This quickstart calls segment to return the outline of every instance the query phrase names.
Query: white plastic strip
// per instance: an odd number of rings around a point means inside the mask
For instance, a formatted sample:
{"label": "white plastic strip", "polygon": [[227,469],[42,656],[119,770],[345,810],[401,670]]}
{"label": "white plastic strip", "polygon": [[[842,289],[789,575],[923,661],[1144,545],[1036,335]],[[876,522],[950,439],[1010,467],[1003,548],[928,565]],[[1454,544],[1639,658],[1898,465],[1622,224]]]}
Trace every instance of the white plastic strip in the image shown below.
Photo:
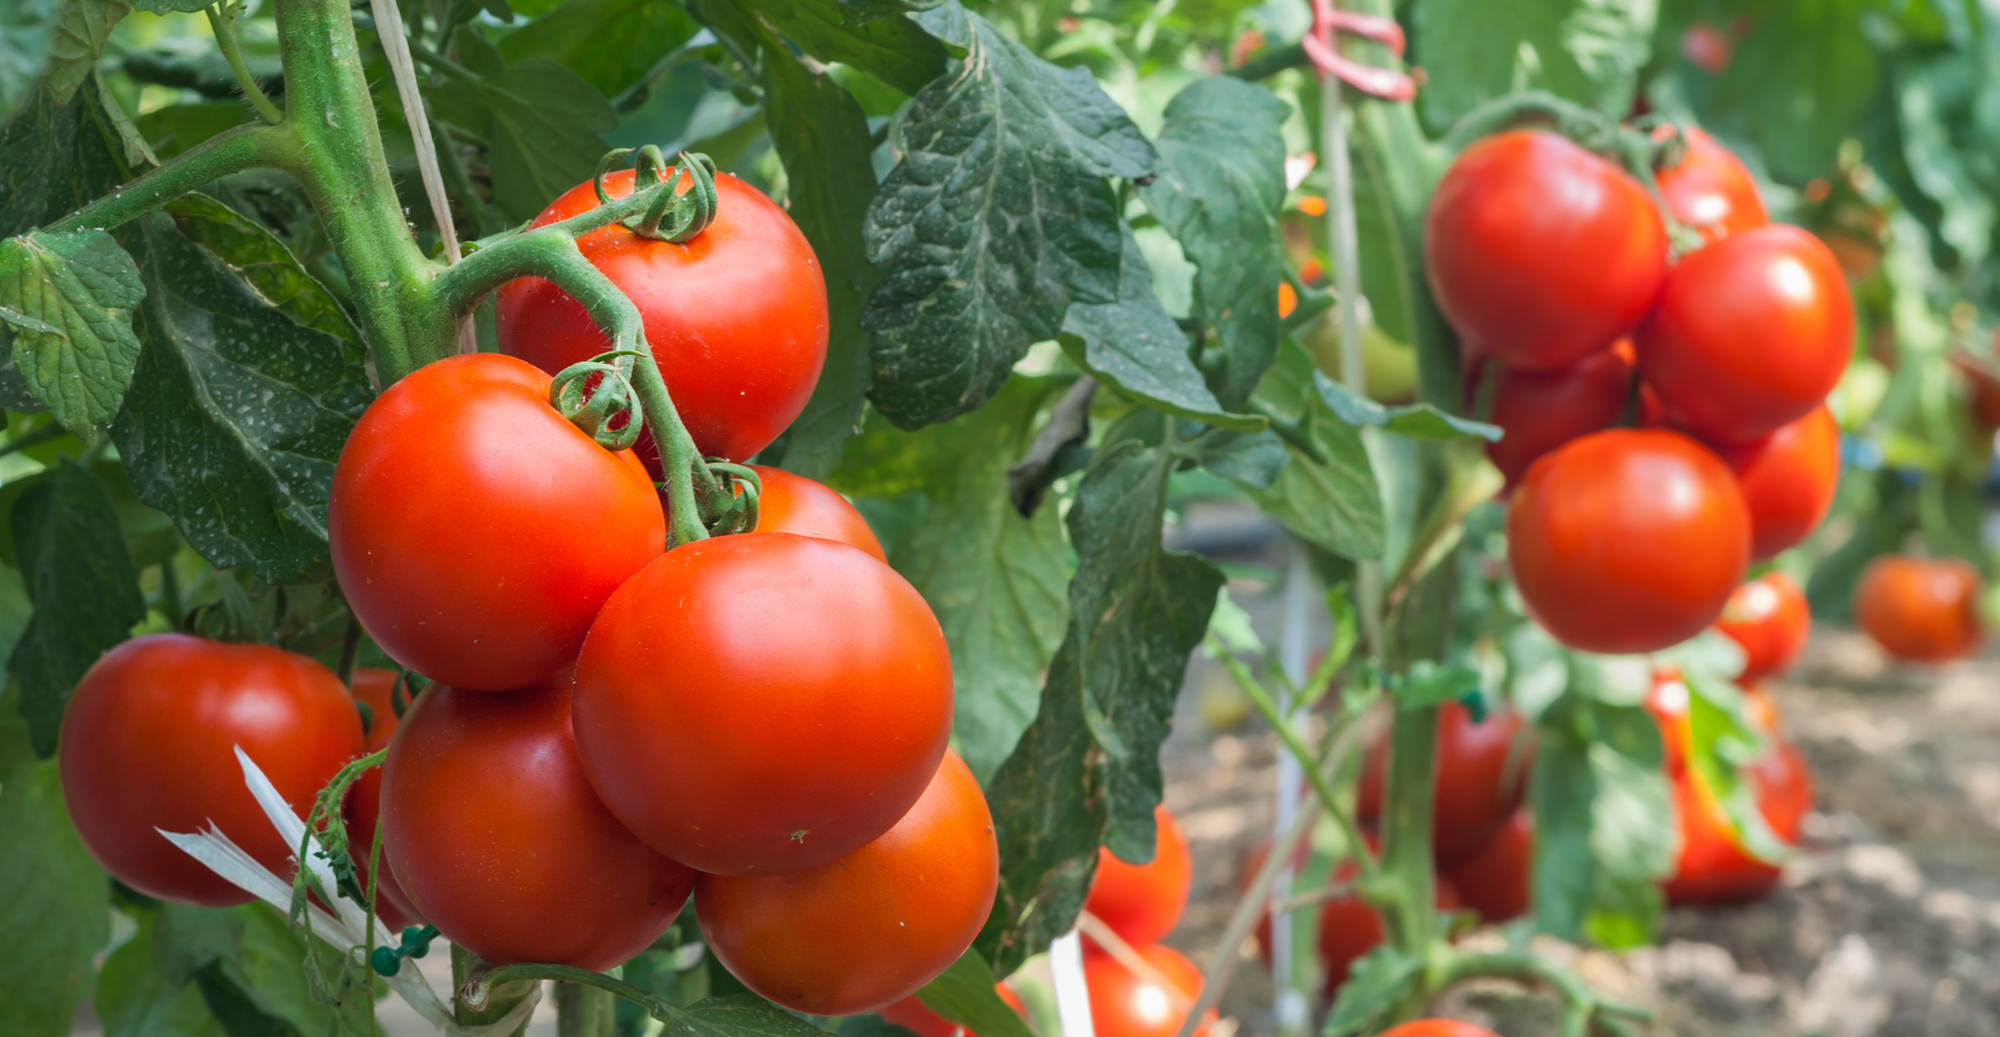
{"label": "white plastic strip", "polygon": [[1062,1037],[1095,1037],[1086,982],[1083,972],[1081,941],[1077,931],[1073,930],[1052,942],[1049,952]]}

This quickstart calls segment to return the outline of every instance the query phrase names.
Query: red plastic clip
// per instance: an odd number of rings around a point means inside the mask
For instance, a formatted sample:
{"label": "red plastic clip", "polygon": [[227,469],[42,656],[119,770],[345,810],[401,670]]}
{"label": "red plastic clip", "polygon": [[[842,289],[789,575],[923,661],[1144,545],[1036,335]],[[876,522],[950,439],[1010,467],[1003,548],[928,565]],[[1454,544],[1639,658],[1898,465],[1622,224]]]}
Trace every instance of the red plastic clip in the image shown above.
{"label": "red plastic clip", "polygon": [[1301,43],[1308,57],[1321,73],[1333,75],[1368,95],[1394,101],[1410,101],[1416,93],[1416,80],[1406,74],[1353,61],[1341,55],[1334,43],[1334,32],[1347,32],[1373,40],[1400,57],[1407,46],[1402,28],[1393,19],[1337,10],[1331,0],[1312,0],[1313,20],[1311,29]]}

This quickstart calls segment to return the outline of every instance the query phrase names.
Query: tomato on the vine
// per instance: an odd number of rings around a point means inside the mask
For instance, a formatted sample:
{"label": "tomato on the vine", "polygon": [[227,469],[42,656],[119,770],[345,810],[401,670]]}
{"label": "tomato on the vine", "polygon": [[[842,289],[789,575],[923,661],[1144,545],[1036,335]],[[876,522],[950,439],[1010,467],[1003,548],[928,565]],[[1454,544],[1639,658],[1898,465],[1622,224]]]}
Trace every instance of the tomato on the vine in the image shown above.
{"label": "tomato on the vine", "polygon": [[[824,273],[809,243],[784,210],[755,188],[724,172],[715,176],[716,220],[685,244],[647,238],[618,223],[577,238],[577,249],[634,301],[643,318],[645,334],[680,416],[701,454],[743,461],[773,441],[804,410],[825,362],[830,325]],[[551,374],[612,348],[581,305],[545,279],[523,278],[500,288],[497,299],[497,333],[502,352],[525,359]],[[538,227],[585,213],[599,205],[592,184],[586,181],[555,200],[530,225]],[[632,193],[635,172],[621,169],[605,176],[607,194],[620,199]],[[657,472],[658,454],[648,432],[637,450]]]}
{"label": "tomato on the vine", "polygon": [[1487,456],[1506,478],[1509,489],[1517,484],[1533,461],[1578,437],[1614,426],[1628,405],[1635,370],[1629,344],[1621,341],[1612,348],[1595,352],[1569,367],[1551,371],[1532,371],[1503,367],[1495,374],[1489,421],[1503,430],[1503,438],[1485,445]]}
{"label": "tomato on the vine", "polygon": [[[1096,950],[1085,951],[1083,968],[1094,1033],[1102,1037],[1174,1037],[1202,991],[1202,972],[1180,952],[1160,944],[1143,944],[1132,948],[1166,983],[1138,973],[1107,953]],[[1194,1030],[1195,1037],[1204,1037],[1220,1014],[1211,1007]]]}
{"label": "tomato on the vine", "polygon": [[752,467],[761,479],[756,532],[783,532],[846,543],[885,561],[886,556],[877,537],[864,517],[844,496],[826,485],[778,468],[758,465]]}
{"label": "tomato on the vine", "polygon": [[1805,596],[1790,577],[1776,570],[1740,585],[1729,598],[1715,627],[1739,645],[1745,653],[1745,667],[1737,680],[1747,685],[1788,668],[1799,657],[1810,634],[1810,615]]}
{"label": "tomato on the vine", "polygon": [[1680,163],[1657,170],[1656,182],[1672,216],[1693,227],[1709,242],[1769,224],[1769,216],[1753,177],[1740,159],[1699,128],[1684,126],[1678,128],[1686,146]]}
{"label": "tomato on the vine", "polygon": [[750,877],[702,874],[695,888],[696,911],[706,944],[728,970],[755,992],[786,1007],[817,1015],[847,1015],[880,1010],[910,996],[960,957],[985,923],[998,886],[999,852],[987,803],[977,781],[956,753],[947,751],[919,800],[885,834],[838,860],[783,874]]}
{"label": "tomato on the vine", "polygon": [[252,797],[235,750],[242,749],[300,817],[310,811],[321,788],[364,748],[359,711],[334,673],[313,659],[261,645],[227,644],[165,632],[128,640],[107,652],[85,673],[67,704],[59,739],[59,776],[71,820],[88,851],[113,877],[148,895],[193,905],[226,906],[256,899],[171,843],[161,834],[218,830],[281,878],[294,874],[293,852]]}
{"label": "tomato on the vine", "polygon": [[1156,843],[1153,859],[1145,864],[1129,864],[1101,846],[1097,870],[1084,909],[1111,928],[1119,937],[1132,944],[1156,942],[1173,929],[1182,916],[1192,883],[1192,861],[1187,844],[1174,817],[1161,805],[1155,809]]}
{"label": "tomato on the vine", "polygon": [[[1435,747],[1432,824],[1433,856],[1440,867],[1448,867],[1479,848],[1506,824],[1521,804],[1533,759],[1531,744],[1521,741],[1526,726],[1520,715],[1510,708],[1500,708],[1475,723],[1465,705],[1451,700],[1440,706]],[[1369,747],[1357,793],[1356,815],[1364,824],[1374,824],[1381,815],[1389,744],[1386,732]]]}
{"label": "tomato on the vine", "polygon": [[414,908],[449,939],[492,963],[547,962],[600,971],[618,965],[644,950],[674,920],[693,888],[695,872],[656,853],[619,824],[597,797],[582,770],[571,728],[571,687],[567,678],[510,692],[474,692],[434,683],[416,699],[393,737],[383,776],[381,820],[385,855]]}
{"label": "tomato on the vine", "polygon": [[929,785],[947,746],[953,709],[952,663],[941,629],[922,596],[899,574],[861,549],[788,533],[752,533],[694,541],[666,553],[611,595],[590,631],[577,666],[576,740],[593,783],[615,814],[658,851],[708,873],[766,876],[823,864],[851,853],[891,828]]}
{"label": "tomato on the vine", "polygon": [[1493,1032],[1482,1027],[1456,1020],[1435,1018],[1417,1020],[1401,1024],[1383,1032],[1377,1037],[1500,1037]]}
{"label": "tomato on the vine", "polygon": [[1446,173],[1432,198],[1424,228],[1425,267],[1438,304],[1451,325],[1486,355],[1514,368],[1561,369],[1608,345],[1638,322],[1654,301],[1667,274],[1668,240],[1661,216],[1643,185],[1612,163],[1549,131],[1517,130],[1489,136],[1464,150]]}
{"label": "tomato on the vine", "polygon": [[1828,408],[1821,405],[1795,421],[1789,422],[1751,444],[1721,451],[1735,473],[1752,518],[1752,556],[1755,561],[1766,560],[1803,541],[1824,519],[1832,503],[1840,473],[1839,427]]}
{"label": "tomato on the vine", "polygon": [[1514,495],[1507,521],[1508,560],[1529,613],[1562,643],[1582,651],[1625,654],[1659,650],[1691,637],[1716,619],[1749,565],[1750,515],[1731,472],[1712,452],[1685,436],[1665,430],[1613,429],[1583,437],[1536,462]]}
{"label": "tomato on the vine", "polygon": [[1672,269],[1654,307],[1634,335],[1640,371],[1677,424],[1713,442],[1746,443],[1812,412],[1836,385],[1854,347],[1855,317],[1843,272],[1825,244],[1806,231],[1787,225],[1771,225],[1734,234],[1685,256]]}
{"label": "tomato on the vine", "polygon": [[389,656],[427,677],[462,688],[496,691],[524,687],[567,673],[599,608],[618,586],[665,550],[665,520],[655,487],[631,451],[608,452],[549,404],[550,376],[519,360],[494,354],[469,354],[429,364],[388,388],[365,412],[344,446],[333,480],[328,526],[333,564],[346,600],[371,637]]}
{"label": "tomato on the vine", "polygon": [[1864,572],[1855,590],[1854,613],[1858,625],[1892,656],[1913,661],[1942,662],[1967,656],[1977,651],[1982,635],[1978,606],[1981,579],[1977,570],[1963,560],[1921,558],[1893,555],[1874,560]]}
{"label": "tomato on the vine", "polygon": [[1534,839],[1532,813],[1522,808],[1488,839],[1445,871],[1465,906],[1477,911],[1484,923],[1499,923],[1524,915],[1530,909]]}
{"label": "tomato on the vine", "polygon": [[[373,852],[379,814],[382,767],[368,769],[350,786],[344,809],[350,856],[359,871],[360,884],[365,891],[370,881],[369,861]],[[372,712],[371,726],[367,730],[365,752],[373,754],[387,746],[399,722],[393,707],[392,696],[397,674],[391,671],[361,667],[352,674],[351,687],[353,698],[368,705]],[[384,866],[376,880],[376,912],[391,933],[423,921],[396,880],[392,870]]]}

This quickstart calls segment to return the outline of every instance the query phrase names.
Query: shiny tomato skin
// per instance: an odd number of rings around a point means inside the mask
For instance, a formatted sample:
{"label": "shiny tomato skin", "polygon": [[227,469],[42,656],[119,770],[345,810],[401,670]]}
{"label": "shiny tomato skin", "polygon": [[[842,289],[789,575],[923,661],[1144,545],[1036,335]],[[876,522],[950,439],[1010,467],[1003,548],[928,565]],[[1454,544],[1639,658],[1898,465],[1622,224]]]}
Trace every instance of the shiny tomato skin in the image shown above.
{"label": "shiny tomato skin", "polygon": [[434,362],[386,389],[357,423],[336,467],[329,509],[329,538],[334,567],[348,602],[371,637],[390,657],[434,680],[467,689],[499,691],[540,683],[567,672],[598,609],[615,588],[665,550],[665,519],[653,484],[631,451],[609,452],[561,416],[548,402],[549,376],[522,361],[494,354],[469,354]]}
{"label": "shiny tomato skin", "polygon": [[[824,273],[807,240],[783,210],[755,188],[724,172],[715,176],[718,205],[715,223],[684,244],[648,239],[617,223],[578,238],[579,250],[634,301],[643,316],[645,333],[679,413],[701,454],[743,461],[774,440],[803,410],[824,365],[830,328]],[[528,360],[552,375],[611,348],[580,305],[546,280],[525,277],[500,288],[497,301],[497,333],[502,352]],[[531,225],[538,227],[587,212],[599,204],[588,181],[557,198]],[[630,195],[635,172],[621,169],[606,176],[607,193],[618,199]],[[657,448],[645,443],[640,454],[656,466]]]}
{"label": "shiny tomato skin", "polygon": [[886,562],[886,556],[877,537],[861,513],[841,494],[819,482],[776,468],[758,465],[753,467],[762,479],[756,532],[784,532],[841,542],[860,549]]}
{"label": "shiny tomato skin", "polygon": [[1516,486],[1534,460],[1580,436],[1612,427],[1626,410],[1635,370],[1630,353],[1615,347],[1593,353],[1572,366],[1554,371],[1531,371],[1503,368],[1496,374],[1489,422],[1503,429],[1503,439],[1485,444],[1486,454],[1506,478],[1508,489]]}
{"label": "shiny tomato skin", "polygon": [[894,826],[874,841],[835,861],[781,875],[746,877],[703,874],[696,884],[696,909],[706,944],[721,963],[755,992],[786,1007],[817,1015],[847,1015],[880,1010],[908,997],[959,958],[985,922],[997,890],[999,855],[990,812],[975,778],[956,753],[946,752],[922,796]]}
{"label": "shiny tomato skin", "polygon": [[[379,765],[364,772],[350,787],[344,808],[350,856],[359,871],[361,887],[368,888],[370,862],[379,815],[382,769]],[[372,754],[387,746],[398,723],[392,703],[392,689],[397,675],[392,671],[363,667],[354,671],[351,683],[352,697],[369,705],[374,716],[367,732],[364,752]],[[390,870],[384,867],[376,881],[376,908],[379,918],[392,934],[411,925],[424,924]]]}
{"label": "shiny tomato skin", "polygon": [[1872,561],[1861,577],[1854,595],[1855,622],[1891,656],[1910,661],[1943,662],[1975,654],[1983,637],[1978,607],[1981,582],[1979,572],[1963,560],[1922,558],[1892,555]]}
{"label": "shiny tomato skin", "polygon": [[612,812],[660,852],[708,873],[771,875],[829,863],[887,832],[924,791],[945,752],[953,711],[952,671],[945,637],[924,599],[895,571],[857,547],[788,533],[750,533],[694,541],[666,553],[613,594],[593,626],[578,663],[576,727],[584,764]]}
{"label": "shiny tomato skin", "polygon": [[1614,165],[1552,132],[1518,129],[1484,138],[1461,153],[1442,179],[1432,199],[1424,227],[1425,266],[1439,305],[1452,326],[1485,354],[1513,368],[1561,369],[1606,346],[1637,323],[1654,301],[1667,274],[1668,241],[1663,221],[1643,186]]}
{"label": "shiny tomato skin", "polygon": [[1657,303],[1633,336],[1641,373],[1678,424],[1713,442],[1746,443],[1812,412],[1835,386],[1855,345],[1855,317],[1843,271],[1826,245],[1805,230],[1785,225],[1772,225],[1731,235],[1681,258],[1668,276]]}
{"label": "shiny tomato skin", "polygon": [[1679,128],[1687,147],[1681,163],[1656,171],[1656,182],[1674,218],[1695,228],[1707,242],[1769,224],[1768,213],[1752,176],[1741,160],[1703,131],[1690,125]]}
{"label": "shiny tomato skin", "polygon": [[1749,566],[1750,515],[1731,472],[1713,453],[1687,437],[1665,430],[1613,429],[1583,437],[1536,462],[1513,497],[1507,521],[1509,562],[1528,612],[1561,642],[1577,650],[1616,654],[1657,651],[1687,639],[1714,621]]}
{"label": "shiny tomato skin", "polygon": [[1530,908],[1534,837],[1531,812],[1521,809],[1484,843],[1450,867],[1446,874],[1464,904],[1479,913],[1484,923],[1500,923],[1525,915]]}
{"label": "shiny tomato skin", "polygon": [[1423,1019],[1404,1023],[1382,1032],[1378,1037],[1500,1037],[1491,1031],[1472,1024],[1450,1019]]}
{"label": "shiny tomato skin", "polygon": [[1795,582],[1781,571],[1773,571],[1739,586],[1729,598],[1715,628],[1738,644],[1745,652],[1745,667],[1737,682],[1747,685],[1785,670],[1798,659],[1810,635],[1810,612],[1804,595]]}
{"label": "shiny tomato skin", "polygon": [[656,853],[623,828],[597,798],[578,760],[571,725],[571,688],[566,677],[511,692],[473,692],[437,684],[427,687],[407,713],[392,741],[382,784],[383,849],[413,906],[449,939],[492,963],[545,962],[601,971],[622,963],[646,948],[673,921],[692,891],[695,872]]}
{"label": "shiny tomato skin", "polygon": [[[1086,951],[1084,958],[1084,979],[1088,989],[1093,1031],[1099,1037],[1174,1037],[1204,985],[1200,970],[1178,951],[1160,944],[1144,944],[1132,948],[1173,986],[1166,990],[1154,978],[1141,976],[1103,951]],[[1196,1037],[1205,1037],[1220,1014],[1211,1008],[1193,1032]]]}
{"label": "shiny tomato skin", "polygon": [[190,833],[217,828],[281,878],[292,876],[294,847],[287,847],[250,793],[234,749],[240,746],[301,818],[309,812],[320,789],[363,749],[360,715],[336,675],[313,659],[265,646],[220,643],[166,632],[128,640],[105,653],[80,680],[66,708],[59,740],[59,777],[71,819],[86,848],[105,870],[132,888],[161,899],[205,906],[227,906],[255,899],[167,841],[159,832]]}
{"label": "shiny tomato skin", "polygon": [[1785,424],[1754,443],[1721,452],[1735,473],[1752,519],[1752,561],[1764,561],[1805,540],[1816,529],[1831,508],[1841,469],[1839,428],[1829,409],[1822,405],[1796,420]]}
{"label": "shiny tomato skin", "polygon": [[1188,845],[1175,818],[1161,805],[1155,809],[1156,845],[1153,860],[1144,864],[1130,864],[1116,857],[1108,848],[1101,847],[1097,869],[1084,909],[1106,924],[1124,940],[1132,944],[1156,942],[1174,928],[1183,914],[1192,882],[1192,863]]}
{"label": "shiny tomato skin", "polygon": [[[1530,745],[1516,748],[1527,726],[1519,714],[1510,709],[1497,709],[1477,723],[1463,704],[1450,700],[1440,706],[1433,770],[1433,857],[1440,867],[1448,867],[1478,849],[1505,825],[1522,803],[1533,758]],[[1372,824],[1380,817],[1389,745],[1386,731],[1369,747],[1357,793],[1357,815],[1363,823]]]}

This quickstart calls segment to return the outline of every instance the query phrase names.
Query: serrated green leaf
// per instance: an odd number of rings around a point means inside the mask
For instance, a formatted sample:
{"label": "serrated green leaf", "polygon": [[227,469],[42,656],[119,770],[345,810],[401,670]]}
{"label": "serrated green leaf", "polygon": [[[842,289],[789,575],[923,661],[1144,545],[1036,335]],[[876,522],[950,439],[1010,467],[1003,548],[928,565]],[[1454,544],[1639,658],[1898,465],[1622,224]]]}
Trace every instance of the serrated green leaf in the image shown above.
{"label": "serrated green leaf", "polygon": [[27,734],[11,693],[0,697],[0,834],[0,932],[0,990],[6,991],[6,1009],[0,1012],[0,1037],[60,1037],[71,1032],[77,1006],[92,982],[93,957],[108,939],[108,879],[83,846],[66,814],[56,762],[36,759],[29,750]]}
{"label": "serrated green leaf", "polygon": [[1361,1032],[1404,997],[1414,991],[1416,981],[1423,968],[1423,959],[1387,945],[1380,945],[1352,964],[1347,980],[1340,987],[1323,1029],[1323,1037],[1343,1037]]}
{"label": "serrated green leaf", "polygon": [[1216,398],[1189,356],[1189,339],[1157,299],[1151,270],[1130,228],[1124,227],[1119,289],[1115,301],[1100,303],[1073,301],[1064,319],[1060,343],[1073,361],[1097,378],[1161,410],[1239,432],[1256,433],[1267,424],[1261,417],[1227,412]]}
{"label": "serrated green leaf", "polygon": [[1380,558],[1384,552],[1386,533],[1383,498],[1369,454],[1355,427],[1340,418],[1313,389],[1315,372],[1311,358],[1295,343],[1286,339],[1252,397],[1253,408],[1292,428],[1284,440],[1292,458],[1268,488],[1244,487],[1261,509],[1297,536],[1345,558]]}
{"label": "serrated green leaf", "polygon": [[1056,337],[1072,300],[1108,302],[1118,298],[1121,236],[1116,200],[1106,177],[1139,177],[1150,170],[1155,156],[1143,136],[1085,69],[1059,69],[974,15],[953,3],[921,17],[930,31],[969,50],[948,75],[919,92],[904,117],[901,138],[906,153],[884,180],[867,214],[868,259],[884,270],[864,312],[863,325],[875,332],[873,400],[877,408],[906,429],[937,422],[977,408],[995,393],[1032,343]]}
{"label": "serrated green leaf", "polygon": [[62,102],[67,103],[81,83],[92,74],[112,30],[133,9],[125,0],[62,0],[58,13],[56,32],[50,46],[50,63],[45,86]]}
{"label": "serrated green leaf", "polygon": [[199,13],[208,5],[203,0],[134,0],[133,6],[138,10],[154,14]]}
{"label": "serrated green leaf", "polygon": [[512,31],[497,44],[507,63],[516,64],[532,59],[544,59],[565,66],[607,97],[616,96],[645,76],[661,56],[686,43],[700,28],[679,5],[648,0],[569,0],[548,13]]}
{"label": "serrated green leaf", "polygon": [[1233,483],[1247,491],[1269,490],[1292,459],[1284,442],[1275,434],[1267,429],[1253,434],[1222,432],[1202,438],[1199,461],[1209,473]]}
{"label": "serrated green leaf", "polygon": [[333,468],[349,430],[371,398],[359,342],[323,289],[264,230],[210,198],[190,196],[133,226],[127,239],[141,245],[149,293],[137,326],[147,345],[130,396],[112,431],[141,500],[173,516],[183,536],[218,568],[246,564],[269,583],[306,582],[326,566],[325,515]]}
{"label": "serrated green leaf", "polygon": [[59,106],[47,91],[36,92],[32,108],[10,122],[0,125],[0,237],[16,236],[58,219],[118,186],[131,176],[129,167],[123,162],[121,137],[102,109],[96,84],[87,81],[69,105]]}
{"label": "serrated green leaf", "polygon": [[[949,54],[944,44],[906,17],[885,17],[892,11],[855,12],[852,3],[835,0],[752,0],[751,5],[778,31],[807,53],[825,62],[839,62],[862,70],[913,96],[944,73]],[[921,5],[934,8],[939,0]]]}
{"label": "serrated green leaf", "polygon": [[997,981],[992,970],[976,950],[969,949],[946,970],[917,991],[915,996],[934,1012],[965,1027],[968,1033],[976,1033],[984,1037],[1034,1037],[1025,1022],[998,994],[995,988]]}
{"label": "serrated green leaf", "polygon": [[1419,439],[1439,440],[1474,438],[1496,441],[1502,437],[1502,430],[1496,426],[1460,417],[1427,403],[1390,407],[1361,396],[1319,371],[1313,370],[1313,383],[1318,394],[1341,419],[1350,425],[1382,428],[1386,431]]}
{"label": "serrated green leaf", "polygon": [[673,1012],[665,1027],[665,1032],[673,1037],[824,1037],[826,1032],[756,995],[744,993],[708,998]]}
{"label": "serrated green leaf", "polygon": [[1651,39],[1658,10],[1657,0],[1512,0],[1502,4],[1477,0],[1424,0],[1414,6],[1416,59],[1428,75],[1418,100],[1427,124],[1440,131],[1480,104],[1515,90],[1537,87],[1620,118],[1630,109],[1638,73],[1651,53]]}
{"label": "serrated green leaf", "polygon": [[0,242],[0,320],[11,325],[14,359],[25,384],[65,428],[88,443],[94,443],[100,429],[116,415],[138,359],[139,343],[132,329],[132,310],[146,294],[135,263],[110,234],[98,230],[54,234],[36,232]]}
{"label": "serrated green leaf", "polygon": [[530,59],[473,82],[450,80],[426,91],[436,117],[465,128],[486,140],[496,203],[514,220],[530,220],[561,193],[590,178],[606,149],[601,135],[617,127],[617,115],[601,92],[570,69],[548,60]]}
{"label": "serrated green leaf", "polygon": [[140,917],[138,933],[108,957],[98,975],[94,1009],[104,1028],[104,1037],[223,1037],[222,1029],[207,1006],[197,985],[173,985],[164,980],[156,965],[155,948],[156,914],[148,912]]}
{"label": "serrated green leaf", "polygon": [[1156,141],[1160,156],[1156,178],[1140,191],[1148,206],[1177,239],[1198,270],[1196,282],[1205,317],[1215,329],[1225,359],[1218,395],[1225,406],[1240,408],[1273,358],[1279,340],[1278,293],[1285,266],[1276,221],[1285,193],[1285,143],[1280,129],[1292,109],[1268,90],[1232,77],[1198,79],[1175,96],[1165,109],[1165,124]]}
{"label": "serrated green leaf", "polygon": [[37,94],[42,75],[49,62],[57,30],[61,0],[17,0],[0,6],[0,127]]}
{"label": "serrated green leaf", "polygon": [[83,467],[65,459],[46,477],[24,491],[11,508],[12,534],[27,594],[35,611],[8,660],[8,671],[21,687],[20,705],[37,755],[47,757],[55,752],[63,713],[75,684],[102,653],[126,639],[132,626],[145,617],[145,605],[110,496],[99,481]]}
{"label": "serrated green leaf", "polygon": [[1089,887],[1100,843],[1127,860],[1149,860],[1156,837],[1153,814],[1163,786],[1159,758],[1190,652],[1201,643],[1224,577],[1204,559],[1161,549],[1161,523],[1168,479],[1176,463],[1169,418],[1141,409],[1109,430],[1079,485],[1067,519],[1079,563],[1070,584],[1071,626],[1049,669],[1038,714],[988,788],[1004,863],[997,901],[975,946],[1004,974],[1071,927]]}

